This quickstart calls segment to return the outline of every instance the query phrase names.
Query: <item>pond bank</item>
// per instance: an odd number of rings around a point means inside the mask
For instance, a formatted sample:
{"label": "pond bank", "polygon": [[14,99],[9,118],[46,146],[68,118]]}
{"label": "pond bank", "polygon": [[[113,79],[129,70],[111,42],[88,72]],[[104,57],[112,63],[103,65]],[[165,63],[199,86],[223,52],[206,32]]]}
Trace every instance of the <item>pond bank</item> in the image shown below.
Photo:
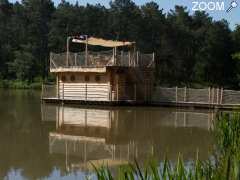
{"label": "pond bank", "polygon": [[42,85],[42,81],[29,82],[25,81],[15,80],[0,80],[0,88],[9,89],[41,89]]}

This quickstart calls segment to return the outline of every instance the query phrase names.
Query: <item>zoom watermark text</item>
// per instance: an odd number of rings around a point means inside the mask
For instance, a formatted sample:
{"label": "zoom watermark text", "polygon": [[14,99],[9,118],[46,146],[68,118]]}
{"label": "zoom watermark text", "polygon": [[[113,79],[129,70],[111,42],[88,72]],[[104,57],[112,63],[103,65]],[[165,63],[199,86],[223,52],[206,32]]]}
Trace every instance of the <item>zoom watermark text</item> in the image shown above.
{"label": "zoom watermark text", "polygon": [[193,1],[192,3],[193,7],[192,5],[192,11],[225,11],[225,2],[221,1]]}

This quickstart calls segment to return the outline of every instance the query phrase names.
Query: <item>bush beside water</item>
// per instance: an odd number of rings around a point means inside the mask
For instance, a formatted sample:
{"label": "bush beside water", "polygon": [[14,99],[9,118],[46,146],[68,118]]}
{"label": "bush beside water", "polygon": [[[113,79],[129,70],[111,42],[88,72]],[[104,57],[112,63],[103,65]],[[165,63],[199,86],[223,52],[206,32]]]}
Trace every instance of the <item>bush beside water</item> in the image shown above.
{"label": "bush beside water", "polygon": [[[177,163],[175,164],[172,163],[166,158],[164,162],[160,165],[153,159],[148,161],[144,167],[140,166],[136,160],[135,163],[129,163],[128,165],[124,165],[120,166],[118,170],[117,177],[115,177],[108,166],[102,166],[98,169],[93,163],[92,165],[94,168],[96,173],[97,179],[102,180],[111,180],[115,179],[124,180],[132,180],[136,179],[145,180],[208,180],[240,180],[240,113],[221,113],[215,122],[213,133],[216,139],[216,142],[214,150],[210,159],[206,161],[202,161],[198,160],[198,155],[196,155],[196,159],[192,166],[188,167],[185,165],[181,155],[179,155]],[[89,176],[85,178],[90,179]]]}
{"label": "bush beside water", "polygon": [[48,76],[44,81],[41,77],[34,78],[33,81],[16,80],[6,80],[0,79],[0,88],[11,89],[40,89],[42,88],[42,84],[48,82],[55,82],[55,77],[54,75],[50,75],[52,76]]}
{"label": "bush beside water", "polygon": [[41,89],[42,83],[43,82],[34,82],[30,83],[26,81],[21,81],[15,80],[13,81],[9,80],[11,81],[7,80],[4,80],[0,81],[0,88],[13,89]]}

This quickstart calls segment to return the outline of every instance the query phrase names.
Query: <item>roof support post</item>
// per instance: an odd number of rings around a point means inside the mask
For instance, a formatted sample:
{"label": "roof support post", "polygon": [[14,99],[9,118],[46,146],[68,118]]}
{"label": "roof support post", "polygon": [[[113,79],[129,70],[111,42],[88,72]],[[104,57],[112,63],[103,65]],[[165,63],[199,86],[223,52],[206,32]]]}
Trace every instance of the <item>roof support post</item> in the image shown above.
{"label": "roof support post", "polygon": [[112,56],[113,58],[113,62],[112,62],[114,66],[115,64],[115,48],[113,48],[113,52]]}
{"label": "roof support post", "polygon": [[117,63],[116,60],[117,62],[117,47],[114,47],[114,65],[118,64]]}
{"label": "roof support post", "polygon": [[86,38],[85,49],[85,66],[89,65],[88,64],[88,37],[86,34]]}
{"label": "roof support post", "polygon": [[67,51],[66,64],[67,68],[69,65],[69,42],[71,38],[72,37],[68,36],[67,41]]}

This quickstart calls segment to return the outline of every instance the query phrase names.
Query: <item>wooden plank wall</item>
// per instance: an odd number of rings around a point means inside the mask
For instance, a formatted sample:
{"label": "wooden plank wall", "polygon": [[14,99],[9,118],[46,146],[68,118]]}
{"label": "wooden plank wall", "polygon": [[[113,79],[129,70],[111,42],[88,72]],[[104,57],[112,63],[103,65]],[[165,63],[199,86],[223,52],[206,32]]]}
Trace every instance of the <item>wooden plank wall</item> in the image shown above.
{"label": "wooden plank wall", "polygon": [[109,84],[107,83],[100,83],[102,84],[94,83],[64,83],[60,82],[59,85],[59,97],[62,99],[72,99],[96,101],[107,101],[109,100],[110,92]]}

